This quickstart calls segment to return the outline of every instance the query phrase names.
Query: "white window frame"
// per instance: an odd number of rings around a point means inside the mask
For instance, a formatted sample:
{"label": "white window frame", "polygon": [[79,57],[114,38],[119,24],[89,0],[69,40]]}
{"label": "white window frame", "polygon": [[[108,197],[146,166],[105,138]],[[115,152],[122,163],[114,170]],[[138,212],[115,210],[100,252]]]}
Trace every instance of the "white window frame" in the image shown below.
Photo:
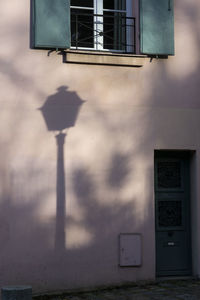
{"label": "white window frame", "polygon": [[[126,0],[126,10],[104,9],[103,8],[103,0],[93,0],[93,7],[88,7],[74,6],[70,6],[71,9],[76,9],[91,10],[97,15],[103,15],[104,11],[111,12],[118,12],[125,13],[127,18],[132,18],[133,16],[133,0]],[[71,49],[86,50],[106,51],[117,52],[124,52],[124,50],[120,50],[108,49],[103,48],[103,36],[96,34],[94,38],[94,47],[87,48],[83,47],[71,47]],[[129,26],[128,26],[126,31],[127,45],[125,52],[134,52],[134,26],[133,22],[131,19],[127,19],[127,25],[129,25],[133,24],[133,27]],[[102,17],[96,16],[94,18],[94,32],[103,32],[103,24]]]}

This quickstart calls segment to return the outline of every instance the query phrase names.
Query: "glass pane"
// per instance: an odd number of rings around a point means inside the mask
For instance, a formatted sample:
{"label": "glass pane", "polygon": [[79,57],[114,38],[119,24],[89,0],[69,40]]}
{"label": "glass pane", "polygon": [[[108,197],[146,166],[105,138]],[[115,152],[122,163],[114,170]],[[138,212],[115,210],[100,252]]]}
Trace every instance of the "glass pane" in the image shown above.
{"label": "glass pane", "polygon": [[181,226],[182,224],[182,205],[181,201],[159,201],[158,204],[158,220],[159,226],[164,227],[172,227]]}
{"label": "glass pane", "polygon": [[86,7],[93,7],[93,0],[71,0],[71,6],[75,6]]}
{"label": "glass pane", "polygon": [[71,46],[77,47],[92,48],[94,47],[94,26],[93,11],[89,10],[73,9],[71,9]]}
{"label": "glass pane", "polygon": [[104,40],[104,49],[119,50],[125,50],[126,48],[126,22],[125,13],[104,12],[104,29],[103,34]]}
{"label": "glass pane", "polygon": [[124,10],[126,10],[126,0],[103,0],[103,8],[106,9]]}
{"label": "glass pane", "polygon": [[158,188],[181,188],[181,163],[179,162],[170,162],[165,161],[167,162],[158,162],[157,172],[158,180]]}

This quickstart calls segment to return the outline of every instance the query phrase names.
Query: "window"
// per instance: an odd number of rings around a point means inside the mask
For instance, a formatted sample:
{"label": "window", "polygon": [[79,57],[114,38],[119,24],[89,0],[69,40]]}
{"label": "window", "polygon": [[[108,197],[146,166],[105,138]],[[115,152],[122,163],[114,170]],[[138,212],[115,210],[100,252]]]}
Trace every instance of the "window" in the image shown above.
{"label": "window", "polygon": [[[32,17],[33,25],[32,27],[34,48],[61,49],[69,49],[70,47],[94,50],[103,50],[113,52],[130,52],[135,53],[135,43],[139,51],[136,53],[151,55],[174,55],[174,0],[70,0],[53,0],[32,0]],[[135,36],[135,24],[140,24],[139,32],[140,38],[138,44]],[[139,1],[139,8],[137,12],[132,7],[135,1]],[[132,13],[136,13],[134,19]]]}
{"label": "window", "polygon": [[130,52],[134,52],[135,50],[134,44],[135,18],[132,17],[132,0],[85,0],[87,1],[79,0],[71,0],[71,47],[78,49],[103,50],[107,51]]}

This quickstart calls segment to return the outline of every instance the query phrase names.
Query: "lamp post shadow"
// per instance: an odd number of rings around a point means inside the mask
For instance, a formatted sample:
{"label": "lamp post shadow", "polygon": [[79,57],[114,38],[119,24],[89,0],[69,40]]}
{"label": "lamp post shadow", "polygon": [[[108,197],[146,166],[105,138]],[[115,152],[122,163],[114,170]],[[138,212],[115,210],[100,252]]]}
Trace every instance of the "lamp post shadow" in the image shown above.
{"label": "lamp post shadow", "polygon": [[76,122],[81,106],[85,101],[81,100],[76,92],[67,92],[67,86],[62,86],[57,89],[57,93],[49,96],[43,105],[40,109],[45,121],[48,131],[58,132],[55,137],[56,137],[57,149],[57,171],[56,194],[56,213],[55,236],[55,251],[58,252],[64,251],[66,248],[65,225],[66,217],[66,196],[65,181],[64,148],[65,141],[66,135],[66,130],[71,127],[75,126]]}

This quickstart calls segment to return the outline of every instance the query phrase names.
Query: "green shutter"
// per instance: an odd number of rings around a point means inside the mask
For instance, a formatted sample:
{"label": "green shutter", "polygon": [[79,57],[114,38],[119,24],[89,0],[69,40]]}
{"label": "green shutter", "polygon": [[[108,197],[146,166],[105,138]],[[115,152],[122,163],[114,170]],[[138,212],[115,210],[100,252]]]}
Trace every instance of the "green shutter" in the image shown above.
{"label": "green shutter", "polygon": [[70,0],[33,0],[33,12],[34,46],[40,48],[69,48],[71,43],[70,24]]}
{"label": "green shutter", "polygon": [[145,54],[154,55],[174,55],[174,0],[140,0],[140,33],[141,31],[140,39],[141,53]]}

